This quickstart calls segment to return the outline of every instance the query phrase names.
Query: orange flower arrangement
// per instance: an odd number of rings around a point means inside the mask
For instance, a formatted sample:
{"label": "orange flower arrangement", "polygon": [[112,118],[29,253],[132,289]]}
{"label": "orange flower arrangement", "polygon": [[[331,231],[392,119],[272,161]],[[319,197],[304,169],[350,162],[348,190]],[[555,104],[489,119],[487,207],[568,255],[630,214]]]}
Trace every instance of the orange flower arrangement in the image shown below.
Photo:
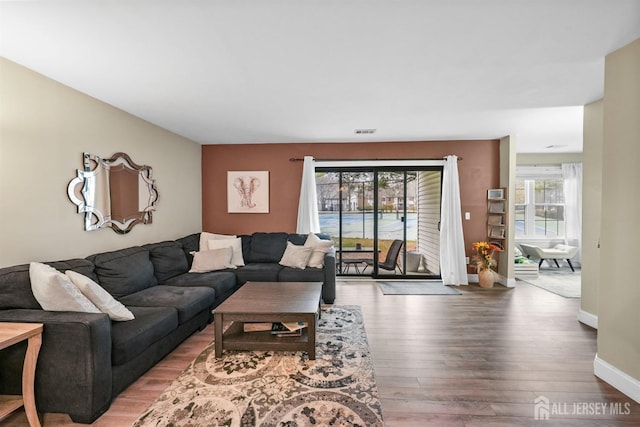
{"label": "orange flower arrangement", "polygon": [[476,251],[476,255],[474,255],[473,260],[475,262],[476,266],[479,271],[485,271],[496,265],[496,262],[492,255],[496,252],[502,251],[502,248],[492,243],[484,241],[472,243],[472,249]]}

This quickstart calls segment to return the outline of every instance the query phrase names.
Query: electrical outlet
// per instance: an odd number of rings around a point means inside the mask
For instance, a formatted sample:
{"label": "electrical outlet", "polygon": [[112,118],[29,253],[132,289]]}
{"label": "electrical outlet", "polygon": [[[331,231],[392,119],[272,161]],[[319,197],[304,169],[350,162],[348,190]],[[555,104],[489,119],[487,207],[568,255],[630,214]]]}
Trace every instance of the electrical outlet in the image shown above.
{"label": "electrical outlet", "polygon": [[467,265],[469,264],[470,260],[470,258],[469,257],[465,257],[465,261]]}
{"label": "electrical outlet", "polygon": [[470,220],[470,212],[465,212],[465,220]]}

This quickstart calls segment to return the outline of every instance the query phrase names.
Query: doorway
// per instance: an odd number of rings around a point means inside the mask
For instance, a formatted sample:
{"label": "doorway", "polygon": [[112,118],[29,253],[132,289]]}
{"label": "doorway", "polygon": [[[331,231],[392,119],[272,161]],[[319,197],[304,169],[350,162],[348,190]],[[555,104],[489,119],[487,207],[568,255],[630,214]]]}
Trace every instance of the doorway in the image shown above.
{"label": "doorway", "polygon": [[330,236],[335,243],[337,274],[344,276],[368,276],[376,278],[440,278],[439,243],[440,207],[442,183],[442,166],[400,167],[343,167],[316,167],[316,180],[321,232]]}

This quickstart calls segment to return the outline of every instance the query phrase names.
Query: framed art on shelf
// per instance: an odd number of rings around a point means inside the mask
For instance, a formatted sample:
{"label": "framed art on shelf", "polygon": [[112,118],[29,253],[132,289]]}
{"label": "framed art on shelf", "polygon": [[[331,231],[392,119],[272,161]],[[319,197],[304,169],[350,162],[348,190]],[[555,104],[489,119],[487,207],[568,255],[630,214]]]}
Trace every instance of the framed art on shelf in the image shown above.
{"label": "framed art on shelf", "polygon": [[504,201],[495,201],[495,200],[489,202],[489,213],[503,213],[505,212],[505,208]]}
{"label": "framed art on shelf", "polygon": [[227,187],[228,213],[269,213],[269,171],[227,171]]}
{"label": "framed art on shelf", "polygon": [[498,189],[489,189],[488,192],[487,198],[490,200],[500,200],[504,199],[504,190],[500,188]]}
{"label": "framed art on shelf", "polygon": [[491,225],[503,225],[503,216],[501,215],[491,215],[491,213],[488,217],[488,224]]}
{"label": "framed art on shelf", "polygon": [[492,238],[504,238],[505,236],[505,232],[504,228],[500,227],[492,227],[489,232],[489,237]]}

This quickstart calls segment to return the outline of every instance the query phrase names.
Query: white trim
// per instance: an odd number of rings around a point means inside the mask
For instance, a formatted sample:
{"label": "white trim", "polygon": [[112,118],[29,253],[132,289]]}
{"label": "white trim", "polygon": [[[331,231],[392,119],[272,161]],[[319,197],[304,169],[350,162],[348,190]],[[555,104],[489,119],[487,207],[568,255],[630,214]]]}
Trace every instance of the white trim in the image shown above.
{"label": "white trim", "polygon": [[597,316],[593,314],[580,309],[577,316],[577,320],[582,323],[595,329],[598,329],[598,318]]}
{"label": "white trim", "polygon": [[516,279],[508,279],[503,277],[502,276],[498,282],[498,283],[504,286],[511,288],[516,286]]}
{"label": "white trim", "polygon": [[640,403],[640,380],[634,378],[600,358],[596,354],[594,362],[594,374],[601,379],[632,399],[639,403]]}
{"label": "white trim", "polygon": [[516,179],[522,179],[529,180],[538,178],[539,179],[562,179],[562,167],[559,163],[558,165],[545,165],[541,166],[529,165],[520,165],[516,166]]}
{"label": "white trim", "polygon": [[[495,282],[498,284],[502,285],[506,287],[515,287],[516,283],[516,279],[510,279],[508,280],[502,276],[500,276],[500,278]],[[478,283],[479,279],[478,274],[468,274],[468,279],[469,283]]]}
{"label": "white trim", "polygon": [[383,167],[387,166],[400,167],[410,167],[433,166],[443,166],[446,160],[423,160],[418,159],[414,160],[315,160],[315,168],[324,167]]}

